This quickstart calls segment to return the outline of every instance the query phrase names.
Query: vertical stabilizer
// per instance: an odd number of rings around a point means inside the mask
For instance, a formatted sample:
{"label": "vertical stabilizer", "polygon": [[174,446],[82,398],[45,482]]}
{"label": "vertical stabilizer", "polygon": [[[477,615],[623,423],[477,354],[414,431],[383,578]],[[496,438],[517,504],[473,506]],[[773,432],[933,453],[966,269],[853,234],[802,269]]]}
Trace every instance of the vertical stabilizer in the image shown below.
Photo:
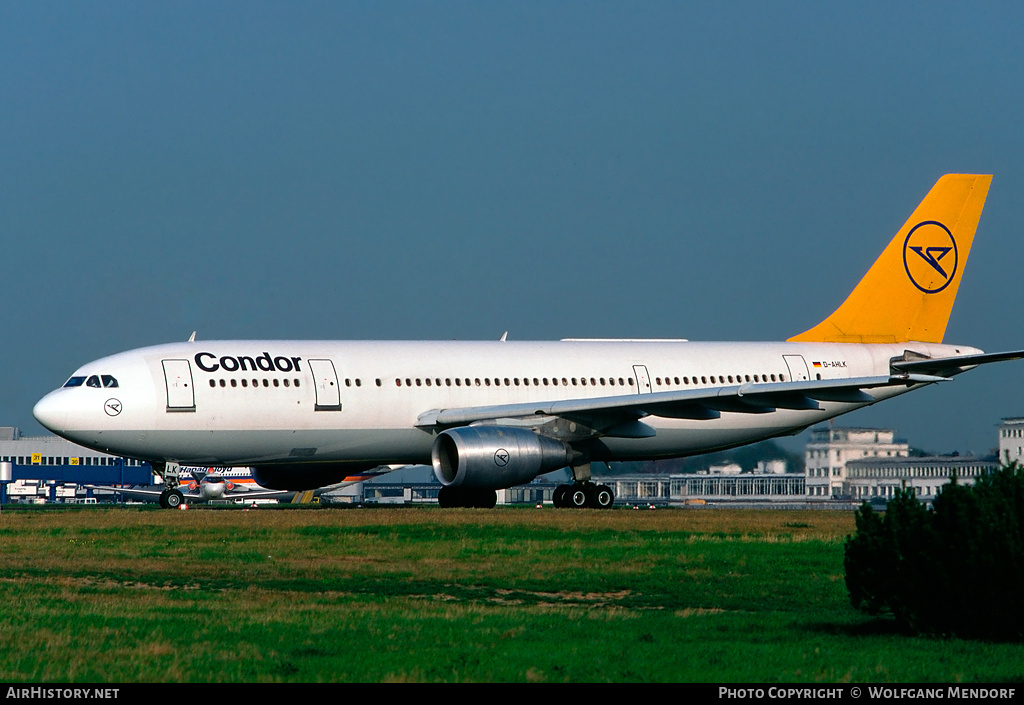
{"label": "vertical stabilizer", "polygon": [[890,343],[913,341],[940,343],[943,338],[992,177],[988,175],[949,174],[941,177],[842,305],[830,316],[813,328],[788,340],[811,342]]}

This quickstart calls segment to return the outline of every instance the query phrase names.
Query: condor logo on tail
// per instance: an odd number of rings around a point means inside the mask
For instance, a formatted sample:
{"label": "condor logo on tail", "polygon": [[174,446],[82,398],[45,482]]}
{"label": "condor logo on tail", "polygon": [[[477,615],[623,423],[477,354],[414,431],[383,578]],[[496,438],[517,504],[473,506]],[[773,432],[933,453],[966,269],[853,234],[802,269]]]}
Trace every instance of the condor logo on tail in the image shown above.
{"label": "condor logo on tail", "polygon": [[948,174],[941,177],[893,237],[889,244],[841,306],[818,325],[790,339],[795,342],[890,343],[914,341],[938,343],[942,341],[991,181],[991,175]]}
{"label": "condor logo on tail", "polygon": [[947,227],[938,221],[924,221],[915,226],[908,235],[904,243],[903,254],[904,267],[910,280],[920,291],[930,294],[939,292],[946,288],[954,278],[958,264],[958,255],[955,240]]}

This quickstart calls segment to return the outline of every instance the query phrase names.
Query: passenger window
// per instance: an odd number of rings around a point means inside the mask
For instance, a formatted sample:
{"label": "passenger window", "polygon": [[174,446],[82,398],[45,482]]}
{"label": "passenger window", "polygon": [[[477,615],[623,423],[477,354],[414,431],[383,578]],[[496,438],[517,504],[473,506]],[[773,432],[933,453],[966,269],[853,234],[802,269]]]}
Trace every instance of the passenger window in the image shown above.
{"label": "passenger window", "polygon": [[101,388],[101,383],[99,377],[95,375],[93,375],[88,378],[86,382],[86,386],[96,388]]}

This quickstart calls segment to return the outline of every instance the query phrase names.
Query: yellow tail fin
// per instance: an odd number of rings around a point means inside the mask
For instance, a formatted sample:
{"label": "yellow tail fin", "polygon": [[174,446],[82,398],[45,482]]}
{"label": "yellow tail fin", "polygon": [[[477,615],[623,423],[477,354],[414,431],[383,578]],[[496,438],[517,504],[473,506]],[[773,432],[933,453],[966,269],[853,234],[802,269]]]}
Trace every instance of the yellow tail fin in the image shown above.
{"label": "yellow tail fin", "polygon": [[830,316],[813,328],[788,340],[792,341],[817,342],[888,343],[914,341],[941,343],[944,334],[992,178],[988,175],[949,174],[941,177],[842,305]]}

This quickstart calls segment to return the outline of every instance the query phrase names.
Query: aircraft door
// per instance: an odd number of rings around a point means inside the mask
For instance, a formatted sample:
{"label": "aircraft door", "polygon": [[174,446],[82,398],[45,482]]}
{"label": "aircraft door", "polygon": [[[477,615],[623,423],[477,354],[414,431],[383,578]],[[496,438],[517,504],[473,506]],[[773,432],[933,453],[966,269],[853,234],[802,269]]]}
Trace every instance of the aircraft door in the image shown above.
{"label": "aircraft door", "polygon": [[806,362],[801,355],[784,355],[783,358],[789,370],[789,377],[790,381],[809,381],[809,374]]}
{"label": "aircraft door", "polygon": [[315,411],[340,411],[342,407],[340,396],[340,390],[337,375],[333,362],[328,359],[310,359],[308,361],[314,380],[316,400]]}
{"label": "aircraft door", "polygon": [[647,369],[645,365],[634,365],[633,367],[636,380],[638,393],[643,394],[652,392],[652,389]]}
{"label": "aircraft door", "polygon": [[196,411],[193,382],[189,360],[163,360],[162,364],[164,372],[167,395],[167,412],[191,411]]}

